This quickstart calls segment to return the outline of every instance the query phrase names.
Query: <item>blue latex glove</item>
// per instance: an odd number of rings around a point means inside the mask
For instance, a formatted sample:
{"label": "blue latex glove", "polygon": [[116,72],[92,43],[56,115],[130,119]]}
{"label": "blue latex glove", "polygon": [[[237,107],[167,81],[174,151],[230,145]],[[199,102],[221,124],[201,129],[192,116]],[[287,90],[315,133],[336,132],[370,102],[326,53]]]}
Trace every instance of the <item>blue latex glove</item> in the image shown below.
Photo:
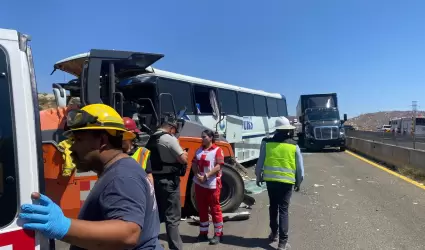
{"label": "blue latex glove", "polygon": [[44,195],[43,194],[33,193],[31,198],[40,204],[23,204],[21,207],[21,212],[18,216],[25,221],[22,228],[30,230],[38,231],[48,238],[52,239],[56,239],[60,240],[66,235],[69,229],[71,224],[71,220],[69,218],[65,217],[60,207],[54,203],[51,199]]}

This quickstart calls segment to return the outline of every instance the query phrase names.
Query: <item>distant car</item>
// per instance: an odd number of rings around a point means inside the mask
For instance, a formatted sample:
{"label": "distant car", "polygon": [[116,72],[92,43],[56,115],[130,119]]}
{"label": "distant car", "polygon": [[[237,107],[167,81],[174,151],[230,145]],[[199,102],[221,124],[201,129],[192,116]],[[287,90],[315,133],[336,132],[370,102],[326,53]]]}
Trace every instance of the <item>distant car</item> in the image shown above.
{"label": "distant car", "polygon": [[382,125],[382,126],[378,128],[378,132],[391,132],[391,125]]}
{"label": "distant car", "polygon": [[355,128],[351,125],[344,125],[344,129],[347,130],[355,130]]}

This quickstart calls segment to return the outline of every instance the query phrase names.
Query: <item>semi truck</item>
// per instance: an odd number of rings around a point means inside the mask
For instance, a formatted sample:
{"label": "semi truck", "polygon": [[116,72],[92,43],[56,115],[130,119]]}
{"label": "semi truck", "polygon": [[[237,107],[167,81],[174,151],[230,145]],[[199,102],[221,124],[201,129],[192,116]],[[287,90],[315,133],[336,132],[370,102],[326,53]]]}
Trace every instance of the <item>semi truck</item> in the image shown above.
{"label": "semi truck", "polygon": [[329,93],[327,94],[315,94],[301,95],[296,108],[296,115],[301,125],[297,132],[298,141],[299,145],[307,150],[321,150],[330,147],[338,147],[341,151],[345,151],[346,147],[345,128],[342,126],[347,119],[346,113],[341,121],[338,106],[337,93]]}

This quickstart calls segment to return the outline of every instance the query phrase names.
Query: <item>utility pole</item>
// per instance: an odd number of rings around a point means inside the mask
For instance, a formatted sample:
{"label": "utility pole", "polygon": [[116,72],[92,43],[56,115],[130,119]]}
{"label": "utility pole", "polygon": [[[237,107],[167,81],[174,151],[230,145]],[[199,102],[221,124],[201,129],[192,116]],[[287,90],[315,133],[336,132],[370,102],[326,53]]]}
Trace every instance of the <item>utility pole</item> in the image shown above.
{"label": "utility pole", "polygon": [[413,140],[413,149],[415,149],[416,130],[416,125],[417,109],[417,101],[412,101],[413,120],[412,122]]}

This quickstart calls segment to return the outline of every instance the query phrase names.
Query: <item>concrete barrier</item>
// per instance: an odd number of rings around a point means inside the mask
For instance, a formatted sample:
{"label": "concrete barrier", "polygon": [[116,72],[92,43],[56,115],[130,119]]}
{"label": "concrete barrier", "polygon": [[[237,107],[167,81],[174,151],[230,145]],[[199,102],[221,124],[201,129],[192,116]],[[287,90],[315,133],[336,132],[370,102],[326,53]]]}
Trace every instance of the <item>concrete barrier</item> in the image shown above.
{"label": "concrete barrier", "polygon": [[362,154],[373,159],[398,168],[405,168],[409,167],[425,172],[425,151],[409,148],[397,146],[369,140],[351,137],[348,137],[346,141],[348,149]]}

